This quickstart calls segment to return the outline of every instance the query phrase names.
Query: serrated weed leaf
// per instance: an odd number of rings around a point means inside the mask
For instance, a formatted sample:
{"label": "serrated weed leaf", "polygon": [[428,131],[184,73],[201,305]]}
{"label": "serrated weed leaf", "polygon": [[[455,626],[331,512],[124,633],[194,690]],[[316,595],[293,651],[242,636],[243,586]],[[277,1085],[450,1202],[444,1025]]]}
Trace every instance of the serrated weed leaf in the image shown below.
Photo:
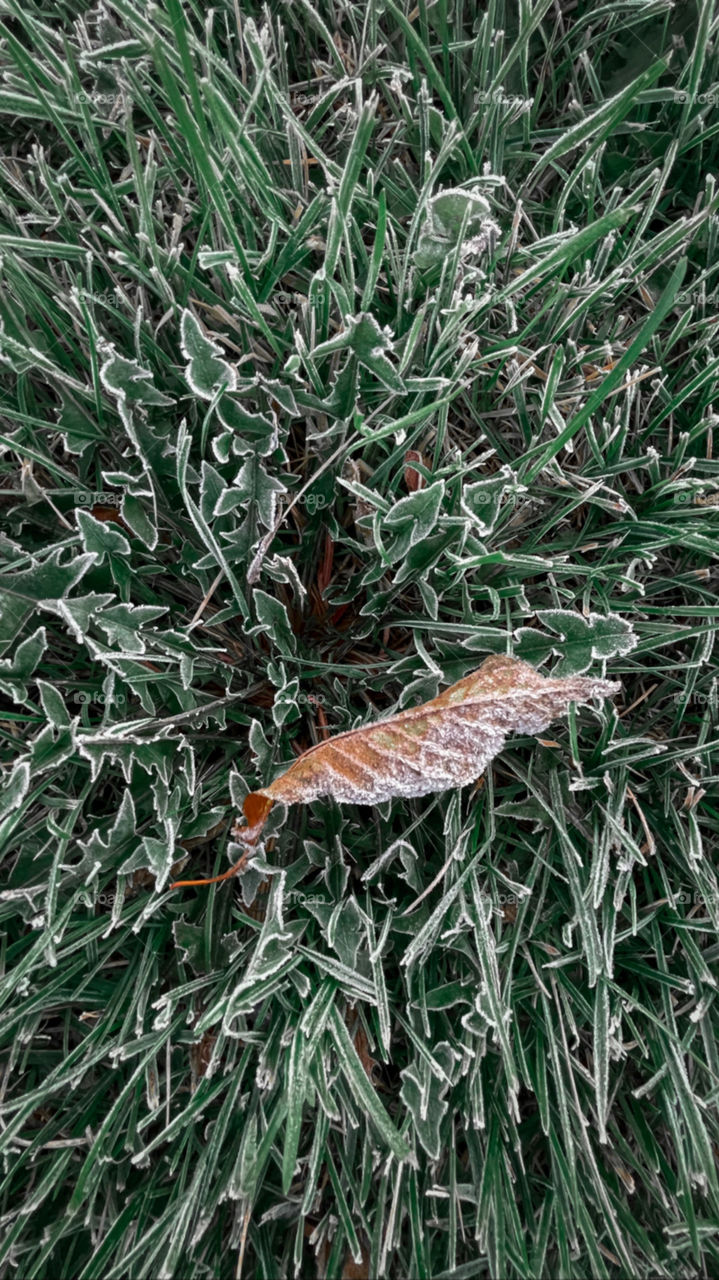
{"label": "serrated weed leaf", "polygon": [[211,400],[222,386],[229,391],[235,390],[237,383],[237,376],[234,368],[221,358],[222,348],[206,336],[195,316],[188,310],[184,310],[181,322],[181,339],[182,353],[188,361],[185,377],[192,391],[200,398]]}

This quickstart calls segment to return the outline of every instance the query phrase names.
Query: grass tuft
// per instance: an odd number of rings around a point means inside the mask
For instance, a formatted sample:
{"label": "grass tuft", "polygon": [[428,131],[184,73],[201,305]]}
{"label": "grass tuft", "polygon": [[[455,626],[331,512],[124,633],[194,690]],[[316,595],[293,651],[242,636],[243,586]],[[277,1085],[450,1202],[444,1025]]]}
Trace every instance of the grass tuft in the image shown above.
{"label": "grass tuft", "polygon": [[[517,1280],[710,1276],[719,1270],[717,938],[717,498],[719,12],[713,0],[586,3],[296,0],[269,4],[4,0],[0,10],[0,388],[0,696],[0,958],[0,1267],[24,1280],[350,1277]],[[559,676],[588,672],[623,682],[616,705],[574,711],[544,739],[514,738],[477,787],[367,809],[321,801],[270,815],[268,842],[239,882],[171,892],[172,880],[216,876],[238,858],[229,831],[243,800],[316,741],[431,698],[494,653],[511,653]]]}

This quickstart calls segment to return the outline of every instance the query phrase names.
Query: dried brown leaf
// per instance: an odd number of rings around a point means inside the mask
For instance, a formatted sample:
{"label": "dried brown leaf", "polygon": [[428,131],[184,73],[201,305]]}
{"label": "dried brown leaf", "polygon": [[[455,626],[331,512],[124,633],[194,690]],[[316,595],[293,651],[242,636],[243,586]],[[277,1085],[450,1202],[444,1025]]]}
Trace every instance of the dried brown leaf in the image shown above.
{"label": "dried brown leaf", "polygon": [[411,492],[413,492],[426,487],[426,480],[422,473],[409,464],[416,462],[427,465],[423,456],[418,450],[408,450],[405,454],[405,465],[404,478],[407,489]]}
{"label": "dried brown leaf", "polygon": [[369,1280],[369,1269],[371,1261],[371,1256],[369,1246],[365,1243],[361,1242],[360,1246],[362,1255],[360,1261],[356,1261],[350,1252],[348,1251],[345,1257],[341,1278],[341,1280]]}
{"label": "dried brown leaf", "polygon": [[332,737],[307,750],[268,786],[247,795],[242,808],[247,826],[234,828],[234,836],[248,848],[239,863],[221,878],[228,878],[242,867],[260,834],[274,802],[289,804],[306,803],[325,794],[346,803],[379,804],[396,797],[417,797],[474,782],[503,747],[510,733],[539,734],[568,710],[570,703],[612,696],[622,688],[618,682],[588,677],[544,677],[522,660],[500,655],[488,657],[476,671],[460,680],[432,700],[391,717]]}
{"label": "dried brown leaf", "polygon": [[430,701],[386,719],[335,736],[303,753],[278,779],[245,798],[244,813],[251,827],[255,825],[257,812],[280,800],[289,806],[329,794],[341,802],[378,804],[395,797],[416,797],[473,782],[501,750],[509,733],[538,734],[567,710],[571,702],[612,695],[620,690],[619,683],[584,677],[546,678],[524,661],[505,656],[491,656],[476,670]]}
{"label": "dried brown leaf", "polygon": [[213,1033],[207,1030],[199,1042],[191,1045],[189,1053],[191,1072],[191,1091],[194,1093],[200,1080],[206,1073],[210,1063],[213,1047],[218,1037]]}

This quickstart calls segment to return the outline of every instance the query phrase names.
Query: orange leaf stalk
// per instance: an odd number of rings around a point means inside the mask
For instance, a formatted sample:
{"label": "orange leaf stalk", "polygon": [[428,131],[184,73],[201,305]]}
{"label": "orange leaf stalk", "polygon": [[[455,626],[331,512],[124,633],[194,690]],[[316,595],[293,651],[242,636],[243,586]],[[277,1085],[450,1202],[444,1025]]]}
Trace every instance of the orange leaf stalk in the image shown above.
{"label": "orange leaf stalk", "polygon": [[171,883],[170,888],[205,886],[231,879],[243,870],[262,829],[273,802],[264,798],[257,793],[250,793],[245,799],[243,807],[244,814],[248,821],[248,826],[240,828],[236,825],[233,829],[232,835],[246,846],[239,860],[225,872],[215,877],[195,880],[182,880]]}

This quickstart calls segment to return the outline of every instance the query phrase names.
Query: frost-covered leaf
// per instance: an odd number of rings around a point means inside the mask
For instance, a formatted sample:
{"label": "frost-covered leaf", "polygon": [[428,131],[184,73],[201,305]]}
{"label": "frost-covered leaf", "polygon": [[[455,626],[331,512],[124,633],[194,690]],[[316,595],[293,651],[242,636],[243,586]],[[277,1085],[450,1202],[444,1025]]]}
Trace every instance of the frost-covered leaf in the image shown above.
{"label": "frost-covered leaf", "polygon": [[492,532],[497,520],[505,494],[510,491],[516,494],[526,492],[526,487],[519,484],[515,474],[509,467],[504,467],[497,474],[475,482],[463,485],[461,496],[461,510],[471,521],[473,526],[481,537],[485,537]]}
{"label": "frost-covered leaf", "polygon": [[18,760],[6,782],[0,791],[0,818],[13,814],[21,804],[29,789],[30,781],[30,770],[27,761]]}
{"label": "frost-covered leaf", "polygon": [[178,951],[178,959],[187,964],[198,974],[206,972],[208,964],[207,947],[207,931],[203,926],[190,924],[182,919],[174,923],[172,927],[173,934]]}
{"label": "frost-covered leaf", "polygon": [[[107,869],[111,867],[113,859],[135,837],[137,821],[135,807],[129,785],[125,789],[115,817],[109,824],[105,824],[104,835],[95,827],[86,841],[78,840],[78,846],[85,853],[90,865],[96,864]],[[120,870],[119,866],[113,869]]]}
{"label": "frost-covered leaf", "polygon": [[[170,785],[175,771],[180,767],[179,750],[182,741],[158,736],[154,738],[129,737],[114,739],[105,735],[97,735],[92,731],[86,734],[78,734],[78,751],[91,762],[91,771],[93,779],[97,778],[104,764],[109,760],[119,765],[128,784],[138,768],[148,775],[156,773],[166,786]],[[146,861],[140,865],[147,866]]]}
{"label": "frost-covered leaf", "polygon": [[0,660],[0,690],[14,700],[22,703],[28,699],[28,691],[26,681],[30,680],[39,663],[47,647],[47,635],[44,627],[38,627],[34,633],[19,644],[12,657]]}
{"label": "frost-covered leaf", "polygon": [[246,408],[239,396],[224,395],[217,407],[217,416],[225,431],[213,441],[213,450],[219,462],[227,462],[232,455],[241,455],[252,453],[258,457],[266,457],[276,449],[279,441],[278,425],[274,413],[266,414],[253,412]]}
{"label": "frost-covered leaf", "polygon": [[47,724],[37,733],[30,746],[30,760],[33,776],[37,776],[46,769],[57,766],[74,755],[76,750],[76,736],[74,726],[61,726],[56,728],[53,724]]}
{"label": "frost-covered leaf", "polygon": [[103,563],[105,556],[116,555],[130,556],[131,552],[130,544],[120,530],[110,521],[100,521],[84,510],[77,510],[76,517],[84,550],[96,555],[98,564]]}
{"label": "frost-covered leaf", "polygon": [[[448,1110],[449,1103],[443,1097],[448,1088],[448,1084],[444,1083],[431,1072],[426,1063],[412,1065],[401,1071],[402,1083],[400,1097],[410,1112],[416,1133],[423,1148],[432,1159],[439,1159],[442,1152],[442,1143],[440,1134],[442,1121]],[[434,1049],[435,1055],[440,1048],[438,1044]]]}
{"label": "frost-covered leaf", "polygon": [[252,719],[248,735],[249,746],[255,758],[258,771],[262,773],[272,765],[273,749],[266,737],[261,722]]}
{"label": "frost-covered leaf", "polygon": [[363,967],[358,964],[358,955],[366,940],[365,917],[353,895],[348,898],[339,902],[332,912],[326,930],[327,941],[337,952],[343,964],[352,969],[358,969],[362,972]]}
{"label": "frost-covered leaf", "polygon": [[291,585],[295,593],[297,600],[301,603],[307,596],[306,590],[298,575],[294,562],[289,556],[283,556],[278,554],[271,558],[264,560],[262,569],[274,581]]}
{"label": "frost-covered leaf", "polygon": [[405,555],[409,549],[427,538],[435,526],[441,507],[445,491],[445,485],[442,479],[425,488],[416,490],[396,503],[382,519],[382,528],[396,535],[387,551],[389,557],[393,562]]}
{"label": "frost-covered leaf", "polygon": [[199,508],[204,521],[211,521],[214,515],[221,513],[214,511],[221,497],[226,492],[227,487],[223,479],[214,467],[204,460],[201,467],[200,498]]}
{"label": "frost-covered leaf", "polygon": [[323,402],[323,410],[332,418],[341,422],[349,418],[356,403],[358,374],[358,361],[353,352],[348,357],[344,366],[338,373],[331,385],[330,395]]}
{"label": "frost-covered leaf", "polygon": [[97,442],[103,438],[102,431],[87,413],[68,397],[58,418],[57,429],[62,435],[66,452],[81,456]]}
{"label": "frost-covered leaf", "polygon": [[275,686],[276,691],[272,708],[272,718],[277,727],[298,717],[300,713],[298,703],[299,691],[299,679],[295,677],[287,678],[284,664],[268,663],[268,676]]}
{"label": "frost-covered leaf", "polygon": [[388,358],[388,354],[393,352],[393,337],[387,326],[381,329],[375,318],[370,314],[361,314],[348,320],[350,335],[349,345],[360,363],[370,370],[389,389],[400,393],[404,392],[404,382]]}
{"label": "frost-covered leaf", "polygon": [[305,803],[325,794],[341,802],[376,805],[395,797],[415,797],[463,785],[477,779],[503,746],[509,733],[537,734],[568,709],[571,702],[612,696],[622,687],[616,682],[591,678],[546,678],[516,658],[498,655],[487,658],[478,670],[457,682],[433,700],[384,720],[334,736],[307,751],[271,784],[247,795],[242,810],[249,826],[234,833],[249,844],[257,839],[274,803]]}
{"label": "frost-covered leaf", "polygon": [[638,640],[630,623],[615,615],[585,614],[570,610],[553,609],[537,611],[536,616],[542,624],[558,635],[553,635],[528,627],[519,628],[515,633],[515,650],[518,655],[533,662],[543,661],[551,652],[560,655],[561,659],[554,671],[555,676],[565,677],[578,675],[587,670],[594,660],[623,656],[636,647]]}
{"label": "frost-covered leaf", "polygon": [[554,638],[537,628],[531,627],[520,627],[513,634],[513,652],[517,657],[536,665],[540,665],[549,658],[554,650],[553,642]]}
{"label": "frost-covered leaf", "polygon": [[424,268],[438,266],[456,250],[461,238],[463,256],[479,254],[487,245],[490,232],[498,230],[490,218],[490,205],[484,197],[475,192],[458,188],[445,190],[434,195],[429,201],[426,221],[422,230],[414,256],[417,266]]}
{"label": "frost-covered leaf", "polygon": [[3,580],[3,591],[34,601],[58,600],[64,598],[96,562],[97,556],[93,553],[79,555],[63,563],[63,547],[56,547],[49,555],[40,560],[32,560],[29,568],[11,573],[6,573]]}
{"label": "frost-covered leaf", "polygon": [[431,583],[424,577],[418,580],[417,584],[424,607],[428,615],[433,621],[437,621],[439,612],[439,598]]}
{"label": "frost-covered leaf", "polygon": [[154,550],[158,541],[157,520],[156,513],[150,518],[145,507],[135,495],[126,492],[123,497],[121,509],[121,515],[124,522],[128,527],[144,544],[150,550]]}
{"label": "frost-covered leaf", "polygon": [[277,379],[268,379],[259,374],[258,381],[267,399],[276,401],[281,411],[289,417],[299,417],[300,413],[295,396],[292,389],[288,384]]}
{"label": "frost-covered leaf", "polygon": [[141,631],[150,623],[155,621],[168,612],[167,606],[117,604],[103,610],[97,619],[98,625],[107,636],[110,644],[115,644],[126,653],[145,653],[146,644]]}
{"label": "frost-covered leaf", "polygon": [[[166,833],[164,838],[159,838],[147,836],[143,838],[142,845],[144,852],[142,856],[137,855],[135,861],[140,866],[145,866],[156,878],[156,891],[161,891],[169,877],[170,871],[175,858],[175,846],[176,822],[165,822]],[[134,869],[134,865],[126,863],[124,870]]]}
{"label": "frost-covered leaf", "polygon": [[20,634],[33,611],[33,604],[26,599],[5,594],[4,599],[0,591],[0,655],[10,648]]}
{"label": "frost-covered leaf", "polygon": [[345,328],[340,334],[317,347],[312,354],[314,360],[338,350],[349,348],[357,358],[358,362],[371,371],[380,382],[390,390],[400,394],[405,391],[405,383],[388,357],[394,349],[392,332],[387,325],[382,329],[374,316],[369,313],[362,312],[354,316],[345,316]]}
{"label": "frost-covered leaf", "polygon": [[42,608],[58,615],[64,622],[77,643],[82,644],[86,638],[92,619],[117,597],[112,593],[91,593],[85,596],[70,597],[62,600],[46,600],[39,602]]}
{"label": "frost-covered leaf", "polygon": [[435,232],[448,240],[456,239],[459,235],[466,215],[465,235],[471,235],[480,229],[490,210],[489,202],[477,192],[461,189],[447,189],[436,194],[430,199],[429,208],[431,219]]}
{"label": "frost-covered leaf", "polygon": [[37,687],[45,716],[51,725],[57,728],[69,726],[71,718],[65,699],[55,687],[43,680],[37,679]]}
{"label": "frost-covered leaf", "polygon": [[[284,484],[270,475],[256,456],[252,453],[245,461],[232,486],[227,487],[218,498],[214,512],[215,518],[226,516],[237,510],[244,512],[244,519],[236,528],[222,531],[220,535],[223,553],[228,563],[249,561],[253,547],[262,539],[264,530],[268,545],[272,537],[279,496],[287,491]],[[211,554],[195,562],[195,569],[214,569],[216,558]],[[257,574],[253,576],[248,570],[248,581],[255,582]],[[263,558],[259,555],[259,568]],[[264,544],[263,554],[268,548]]]}
{"label": "frost-covered leaf", "polygon": [[130,360],[121,356],[107,344],[112,353],[100,369],[100,379],[104,386],[116,397],[131,404],[154,406],[171,406],[174,402],[155,388],[152,372],[141,367],[137,360]]}
{"label": "frost-covered leaf", "polygon": [[368,1078],[345,1023],[334,1005],[329,1012],[328,1029],[335,1044],[340,1068],[355,1099],[360,1113],[367,1116],[382,1140],[399,1160],[408,1160],[410,1149],[406,1139],[395,1127]]}
{"label": "frost-covered leaf", "polygon": [[286,488],[282,482],[269,475],[256,457],[247,458],[236,477],[233,486],[226,490],[218,504],[215,514],[221,515],[239,506],[243,508],[251,506],[256,520],[268,530],[274,526],[278,496],[286,492]]}
{"label": "frost-covered leaf", "polygon": [[237,375],[235,369],[222,358],[222,348],[207,337],[194,314],[187,309],[183,311],[181,323],[181,342],[182,352],[188,363],[185,373],[186,380],[192,391],[203,399],[212,400],[222,386],[229,391],[233,391],[237,384]]}
{"label": "frost-covered leaf", "polygon": [[284,605],[281,601],[258,588],[252,593],[259,624],[248,630],[247,634],[251,637],[266,631],[269,635],[272,643],[281,654],[291,658],[296,652],[296,640]]}

